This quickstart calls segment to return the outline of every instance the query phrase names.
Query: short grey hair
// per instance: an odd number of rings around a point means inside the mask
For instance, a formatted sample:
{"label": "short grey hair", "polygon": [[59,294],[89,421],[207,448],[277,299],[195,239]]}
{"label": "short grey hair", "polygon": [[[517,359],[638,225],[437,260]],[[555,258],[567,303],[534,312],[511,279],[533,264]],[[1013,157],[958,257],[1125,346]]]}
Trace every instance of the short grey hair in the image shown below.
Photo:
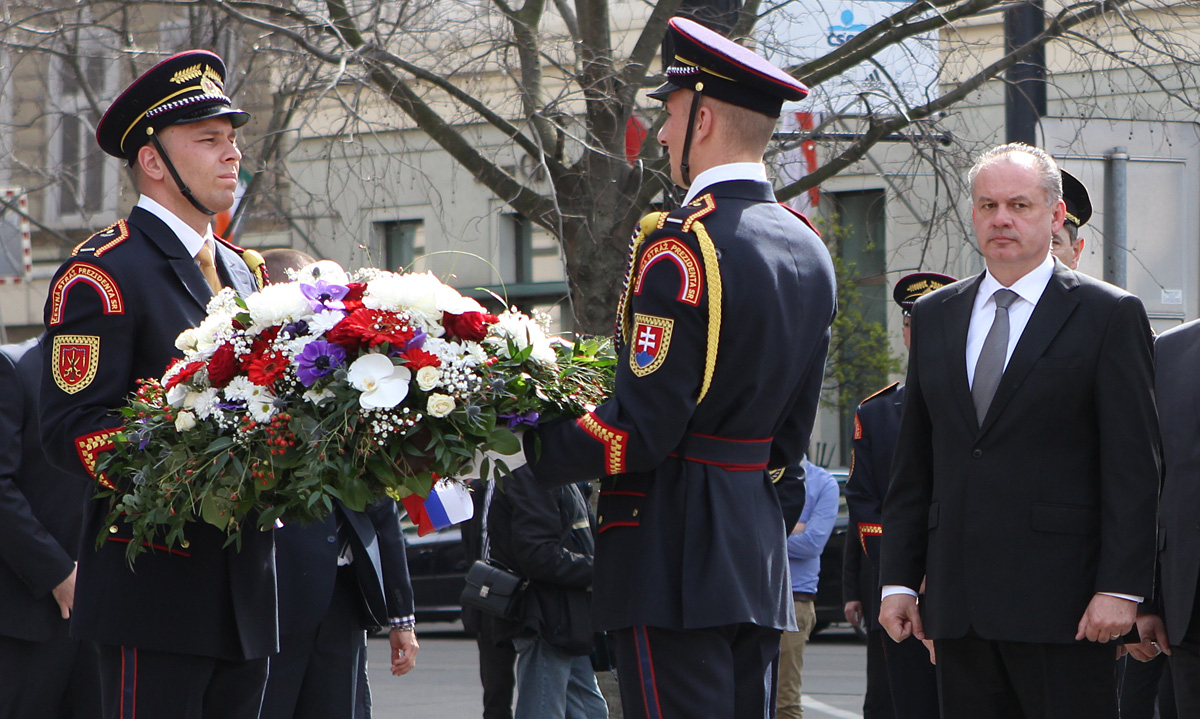
{"label": "short grey hair", "polygon": [[1001,161],[1011,161],[1013,155],[1023,154],[1032,158],[1039,177],[1039,183],[1045,192],[1048,205],[1053,205],[1063,198],[1061,172],[1055,161],[1050,155],[1040,148],[1019,142],[1014,142],[992,148],[980,156],[968,173],[967,180],[973,194],[977,177],[982,170]]}

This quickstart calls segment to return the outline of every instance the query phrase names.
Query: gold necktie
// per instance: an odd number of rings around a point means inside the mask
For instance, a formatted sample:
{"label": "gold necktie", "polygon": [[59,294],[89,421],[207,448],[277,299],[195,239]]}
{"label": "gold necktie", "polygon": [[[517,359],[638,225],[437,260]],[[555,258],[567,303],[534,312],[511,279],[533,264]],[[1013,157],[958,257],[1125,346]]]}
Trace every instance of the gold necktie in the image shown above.
{"label": "gold necktie", "polygon": [[215,265],[213,251],[210,243],[206,241],[196,256],[196,261],[200,268],[202,273],[214,294],[218,293],[222,286]]}

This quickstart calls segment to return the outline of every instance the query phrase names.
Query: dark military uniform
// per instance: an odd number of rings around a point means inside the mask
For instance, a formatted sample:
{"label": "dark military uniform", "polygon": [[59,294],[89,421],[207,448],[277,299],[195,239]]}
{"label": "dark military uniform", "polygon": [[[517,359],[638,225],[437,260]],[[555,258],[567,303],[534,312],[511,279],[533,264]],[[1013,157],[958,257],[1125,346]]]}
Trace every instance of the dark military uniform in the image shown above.
{"label": "dark military uniform", "polygon": [[897,644],[886,635],[878,621],[880,600],[879,567],[883,500],[887,493],[892,458],[897,440],[905,388],[897,382],[862,401],[855,416],[852,468],[845,489],[849,518],[848,538],[857,542],[869,564],[865,569],[870,579],[863,592],[863,612],[868,621],[868,639],[874,647],[881,647],[884,663],[868,662],[868,685],[873,681],[872,673],[886,670],[894,712],[886,714],[901,719],[927,719],[939,716],[935,668],[926,649],[918,639],[911,637]]}
{"label": "dark military uniform", "polygon": [[[141,554],[132,570],[125,559],[130,533],[122,521],[106,527],[109,500],[94,500],[85,515],[71,634],[100,645],[101,678],[106,716],[170,717],[257,717],[266,677],[266,656],[277,649],[275,575],[272,532],[245,531],[240,551],[224,548],[225,533],[200,521],[187,527],[185,544]],[[46,334],[41,395],[41,428],[48,458],[63,470],[89,475],[106,488],[119,488],[131,479],[96,472],[97,457],[108,448],[121,420],[117,412],[142,378],[160,377],[171,360],[182,355],[174,346],[179,333],[203,321],[212,290],[193,257],[170,227],[151,211],[138,206],[124,219],[82,243],[55,274],[45,312]],[[102,149],[129,158],[147,139],[133,131],[227,115],[234,127],[245,121],[221,90],[225,66],[213,53],[193,51],[172,57],[147,72],[114,103],[97,130]],[[239,249],[218,240],[214,257],[218,280],[244,295],[259,288]]]}
{"label": "dark military uniform", "polygon": [[[705,629],[737,635],[739,625],[794,630],[784,530],[779,501],[767,469],[798,463],[808,443],[818,399],[835,303],[832,262],[816,233],[775,200],[769,183],[742,180],[716,184],[687,206],[668,215],[652,214],[643,220],[623,313],[623,338],[614,398],[578,420],[540,428],[541,453],[534,468],[541,482],[554,485],[605,475],[599,502],[594,605],[598,629],[621,630],[644,646],[647,626],[682,632]],[[687,656],[659,655],[654,668],[661,686],[674,664],[687,693],[659,691],[708,716],[746,716],[731,709],[733,673],[694,666],[716,652],[702,647]],[[619,664],[623,683],[637,681],[637,665]],[[773,649],[763,649],[767,665],[778,652],[778,631]]]}

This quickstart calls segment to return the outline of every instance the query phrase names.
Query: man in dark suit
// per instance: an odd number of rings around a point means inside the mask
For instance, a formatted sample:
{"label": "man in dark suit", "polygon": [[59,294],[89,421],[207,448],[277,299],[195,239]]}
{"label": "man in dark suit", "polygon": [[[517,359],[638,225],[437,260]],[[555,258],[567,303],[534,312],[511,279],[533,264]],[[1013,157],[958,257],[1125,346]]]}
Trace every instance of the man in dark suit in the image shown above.
{"label": "man in dark suit", "polygon": [[1200,366],[1200,321],[1193,321],[1162,334],[1155,342],[1155,367],[1156,393],[1162,428],[1164,475],[1160,505],[1158,538],[1160,585],[1155,611],[1138,617],[1138,627],[1143,639],[1141,645],[1130,645],[1131,654],[1146,661],[1162,652],[1170,654],[1169,667],[1171,672],[1178,715],[1182,717],[1200,716],[1200,553],[1200,533],[1197,529],[1197,517],[1200,513],[1200,444],[1196,441],[1200,420],[1196,407],[1199,384],[1194,379],[1196,368]]}
{"label": "man in dark suit", "polygon": [[[935,641],[943,717],[956,718],[1079,716],[1116,719],[1117,713],[1113,642],[1131,629],[1139,601],[1152,593],[1159,436],[1153,396],[1152,333],[1141,301],[1124,291],[1070,270],[1049,256],[1050,238],[1064,220],[1060,173],[1054,161],[1040,149],[1014,143],[987,152],[971,170],[972,218],[988,271],[920,298],[912,310],[912,342],[904,411],[883,519],[881,623],[896,641],[912,634]],[[927,575],[926,593],[919,614],[915,592]]]}
{"label": "man in dark suit", "polygon": [[[886,714],[901,719],[936,719],[939,715],[934,667],[925,648],[917,638],[911,636],[898,644],[887,639],[879,622],[879,569],[883,503],[888,489],[892,459],[895,452],[905,392],[904,385],[894,383],[861,401],[855,416],[851,470],[845,489],[849,520],[848,537],[857,537],[858,548],[868,561],[869,587],[865,601],[859,603],[857,611],[868,623],[868,686],[886,685],[894,713]],[[955,281],[951,276],[923,271],[901,278],[894,287],[893,298],[903,311],[903,338],[906,350],[911,344],[910,312],[917,299]],[[846,564],[852,566],[854,553],[848,544]],[[881,682],[870,675],[886,671],[887,679]],[[875,649],[881,649],[883,657],[872,657]],[[847,615],[853,614],[848,606]]]}
{"label": "man in dark suit", "polygon": [[[209,216],[232,205],[240,163],[235,130],[249,119],[223,94],[225,67],[218,55],[196,50],[173,56],[144,73],[111,105],[96,130],[101,149],[130,163],[141,198],[128,217],[82,243],[56,273],[47,303],[41,426],[48,456],[55,465],[74,474],[88,474],[101,486],[118,489],[131,479],[95,471],[98,455],[108,449],[121,421],[115,412],[135,389],[138,378],[160,377],[169,361],[181,355],[174,343],[180,332],[202,322],[206,305],[221,284],[247,295],[259,287],[240,250],[212,237]],[[275,577],[272,532],[245,531],[240,550],[225,547],[225,533],[200,521],[187,528],[185,542],[142,554],[132,569],[125,558],[130,535],[124,521],[105,525],[109,501],[91,501],[85,516],[71,635],[99,643],[104,717],[250,719],[258,716],[267,674],[267,656],[277,648]]]}
{"label": "man in dark suit", "polygon": [[[371,714],[370,688],[366,671],[366,630],[387,625],[392,652],[392,674],[400,677],[413,669],[419,648],[415,632],[414,601],[398,507],[395,501],[386,499],[357,512],[335,501],[334,513],[311,525],[288,524],[275,532],[279,606],[280,651],[269,659],[269,676],[260,719],[369,719]],[[308,254],[288,247],[262,251],[268,276],[275,282],[288,282],[290,274],[317,261]]]}
{"label": "man in dark suit", "polygon": [[786,531],[771,472],[798,463],[807,448],[817,405],[836,300],[832,264],[827,250],[805,220],[777,202],[761,161],[784,100],[805,97],[803,86],[753,53],[686,19],[670,20],[676,54],[665,85],[652,94],[666,102],[668,116],[658,136],[670,155],[671,178],[689,191],[680,210],[644,217],[632,250],[628,287],[618,313],[622,341],[613,398],[581,418],[546,424],[525,440],[537,480],[548,487],[604,476],[599,501],[593,604],[596,629],[613,631],[625,718],[653,716],[759,717],[773,714],[775,668],[782,629],[795,630],[794,607],[787,574]]}
{"label": "man in dark suit", "polygon": [[[388,498],[372,504],[363,512],[348,510],[339,503],[325,521],[307,527],[290,525],[276,531],[276,556],[279,592],[280,653],[272,656],[261,719],[369,719],[369,688],[361,685],[360,666],[366,658],[366,629],[388,625],[392,654],[392,673],[399,677],[414,668],[418,649],[415,633],[414,604],[397,504]],[[364,694],[368,698],[356,712],[356,699]]]}
{"label": "man in dark suit", "polygon": [[51,467],[44,456],[38,424],[38,395],[42,356],[39,338],[0,347],[0,560],[0,674],[0,717],[66,717],[80,719],[100,717],[96,650],[93,644],[68,637],[68,621],[73,607],[77,557],[84,505],[93,492],[91,482]]}

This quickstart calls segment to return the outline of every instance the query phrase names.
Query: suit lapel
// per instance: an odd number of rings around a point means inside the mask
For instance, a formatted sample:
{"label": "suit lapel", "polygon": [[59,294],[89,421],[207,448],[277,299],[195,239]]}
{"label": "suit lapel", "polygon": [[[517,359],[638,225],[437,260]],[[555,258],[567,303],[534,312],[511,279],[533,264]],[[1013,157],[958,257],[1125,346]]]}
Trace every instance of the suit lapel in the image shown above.
{"label": "suit lapel", "polygon": [[1079,302],[1070,292],[1079,284],[1073,272],[1056,261],[1054,273],[1036,306],[1017,344],[1000,381],[981,428],[981,433],[987,431],[1015,394],[1030,371],[1056,336]]}
{"label": "suit lapel", "polygon": [[159,249],[168,258],[168,262],[182,284],[201,309],[205,309],[212,296],[212,292],[194,259],[187,252],[182,243],[170,228],[150,212],[136,206],[130,214],[129,221],[144,233]]}
{"label": "suit lapel", "polygon": [[222,277],[237,293],[243,297],[247,296],[257,290],[257,284],[239,254],[219,241],[216,241],[218,269]]}
{"label": "suit lapel", "polygon": [[971,426],[975,426],[976,421],[974,403],[971,395],[966,366],[966,342],[969,325],[977,290],[984,277],[981,273],[972,281],[963,283],[958,291],[946,298],[942,303],[944,315],[943,329],[944,333],[943,344],[947,351],[946,360],[952,392],[956,399],[965,421]]}

